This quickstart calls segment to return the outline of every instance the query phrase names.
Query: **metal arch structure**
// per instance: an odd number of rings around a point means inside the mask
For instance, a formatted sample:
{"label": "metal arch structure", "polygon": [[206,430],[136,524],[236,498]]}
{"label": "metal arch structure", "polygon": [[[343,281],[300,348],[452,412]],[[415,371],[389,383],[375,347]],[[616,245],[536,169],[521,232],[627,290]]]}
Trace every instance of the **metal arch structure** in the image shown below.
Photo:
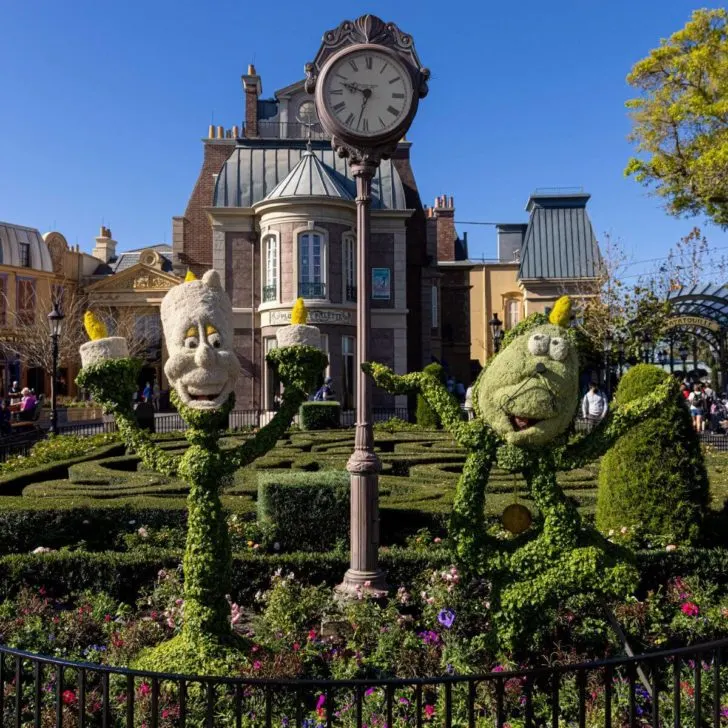
{"label": "metal arch structure", "polygon": [[667,326],[669,330],[681,332],[689,337],[701,339],[711,347],[719,364],[721,389],[726,383],[728,375],[728,285],[702,284],[671,291],[666,298],[670,306],[670,313]]}

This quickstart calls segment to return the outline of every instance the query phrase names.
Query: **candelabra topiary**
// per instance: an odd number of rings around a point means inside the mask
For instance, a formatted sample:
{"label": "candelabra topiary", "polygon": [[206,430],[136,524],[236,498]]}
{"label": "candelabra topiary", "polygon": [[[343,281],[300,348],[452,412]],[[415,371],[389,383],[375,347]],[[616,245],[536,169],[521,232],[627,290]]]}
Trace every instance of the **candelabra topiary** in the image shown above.
{"label": "candelabra topiary", "polygon": [[[507,649],[524,644],[548,618],[549,610],[566,597],[587,593],[599,599],[630,594],[637,580],[628,554],[611,546],[593,529],[586,526],[557,483],[556,472],[575,468],[603,453],[617,437],[672,396],[674,384],[666,381],[646,396],[612,410],[605,422],[587,436],[569,443],[566,436],[577,406],[579,365],[573,333],[568,327],[571,302],[565,297],[558,301],[549,319],[539,313],[531,316],[507,333],[500,351],[486,366],[475,385],[474,405],[476,420],[464,422],[459,407],[439,380],[423,371],[400,376],[378,363],[365,365],[377,384],[395,395],[417,390],[437,413],[443,425],[469,453],[457,486],[449,529],[461,567],[468,573],[489,578],[493,584],[491,607],[500,645]],[[489,472],[496,461],[500,467],[524,476],[530,496],[540,514],[540,521],[515,539],[504,541],[487,535],[484,511]]]}
{"label": "candelabra topiary", "polygon": [[228,415],[234,405],[234,384],[240,368],[233,346],[232,306],[215,271],[209,271],[199,280],[193,278],[171,289],[161,303],[161,318],[169,356],[164,371],[173,389],[170,397],[188,426],[185,435],[190,445],[182,456],[165,453],[133,420],[132,398],[141,364],[105,342],[111,341],[102,328],[92,325],[90,331],[101,337],[80,347],[82,351],[92,345],[93,357],[86,357],[77,381],[115,417],[121,437],[149,468],[184,479],[190,486],[188,500],[188,528],[184,562],[184,625],[180,635],[141,656],[137,666],[169,672],[198,671],[220,673],[227,672],[227,656],[237,641],[232,632],[227,597],[231,590],[231,548],[219,493],[236,469],[246,465],[270,450],[284,433],[327,362],[325,354],[309,346],[289,346],[275,350],[268,355],[285,387],[281,407],[269,424],[238,448],[221,451],[218,443],[221,432],[227,428]]}

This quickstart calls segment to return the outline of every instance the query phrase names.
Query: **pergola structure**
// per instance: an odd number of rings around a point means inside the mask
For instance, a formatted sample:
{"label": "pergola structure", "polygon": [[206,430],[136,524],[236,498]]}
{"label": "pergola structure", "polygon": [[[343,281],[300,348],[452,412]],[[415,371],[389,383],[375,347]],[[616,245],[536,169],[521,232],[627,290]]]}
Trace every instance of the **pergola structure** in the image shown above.
{"label": "pergola structure", "polygon": [[670,362],[674,361],[674,346],[677,341],[692,342],[693,360],[696,361],[697,341],[703,341],[709,346],[718,364],[720,389],[725,386],[728,373],[727,349],[728,325],[728,285],[707,284],[681,288],[670,292],[667,298],[671,308],[670,315],[667,325],[670,348]]}

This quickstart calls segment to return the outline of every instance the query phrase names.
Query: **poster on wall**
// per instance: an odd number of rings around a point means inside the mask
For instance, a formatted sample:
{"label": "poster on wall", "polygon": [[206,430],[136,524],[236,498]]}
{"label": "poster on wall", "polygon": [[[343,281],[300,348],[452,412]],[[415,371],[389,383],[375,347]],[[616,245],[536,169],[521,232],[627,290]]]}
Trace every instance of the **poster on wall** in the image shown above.
{"label": "poster on wall", "polygon": [[391,296],[391,272],[390,268],[372,268],[372,300],[390,300]]}

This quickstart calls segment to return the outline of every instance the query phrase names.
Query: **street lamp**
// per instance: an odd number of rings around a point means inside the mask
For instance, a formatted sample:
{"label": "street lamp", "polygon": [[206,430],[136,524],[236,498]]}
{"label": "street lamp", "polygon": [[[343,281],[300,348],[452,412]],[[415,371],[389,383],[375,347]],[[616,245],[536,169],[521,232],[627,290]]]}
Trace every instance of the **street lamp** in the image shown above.
{"label": "street lamp", "polygon": [[663,349],[658,352],[658,362],[660,366],[664,368],[665,364],[667,363],[668,353],[665,349]]}
{"label": "street lamp", "polygon": [[678,353],[682,361],[683,369],[683,374],[686,378],[687,375],[686,364],[689,352],[687,347],[684,344],[680,346]]}
{"label": "street lamp", "polygon": [[501,345],[504,334],[501,330],[503,323],[499,320],[497,312],[495,312],[491,320],[488,322],[491,329],[494,353],[498,353]]}
{"label": "street lamp", "polygon": [[61,334],[64,317],[57,302],[54,302],[52,311],[48,314],[48,318],[50,327],[50,336],[52,344],[52,365],[51,388],[51,406],[50,425],[49,432],[52,434],[57,434],[57,409],[56,405],[57,387],[57,377],[59,346],[59,339]]}
{"label": "street lamp", "polygon": [[651,337],[649,333],[645,333],[642,337],[643,353],[643,357],[644,363],[650,363],[652,359],[652,354],[651,347],[652,341]]}
{"label": "street lamp", "polygon": [[620,337],[617,342],[617,349],[619,369],[619,377],[621,378],[623,373],[623,369],[625,353],[625,343],[624,339]]}
{"label": "street lamp", "polygon": [[606,395],[609,396],[610,392],[610,356],[613,339],[611,333],[607,331],[604,338],[604,387]]}

